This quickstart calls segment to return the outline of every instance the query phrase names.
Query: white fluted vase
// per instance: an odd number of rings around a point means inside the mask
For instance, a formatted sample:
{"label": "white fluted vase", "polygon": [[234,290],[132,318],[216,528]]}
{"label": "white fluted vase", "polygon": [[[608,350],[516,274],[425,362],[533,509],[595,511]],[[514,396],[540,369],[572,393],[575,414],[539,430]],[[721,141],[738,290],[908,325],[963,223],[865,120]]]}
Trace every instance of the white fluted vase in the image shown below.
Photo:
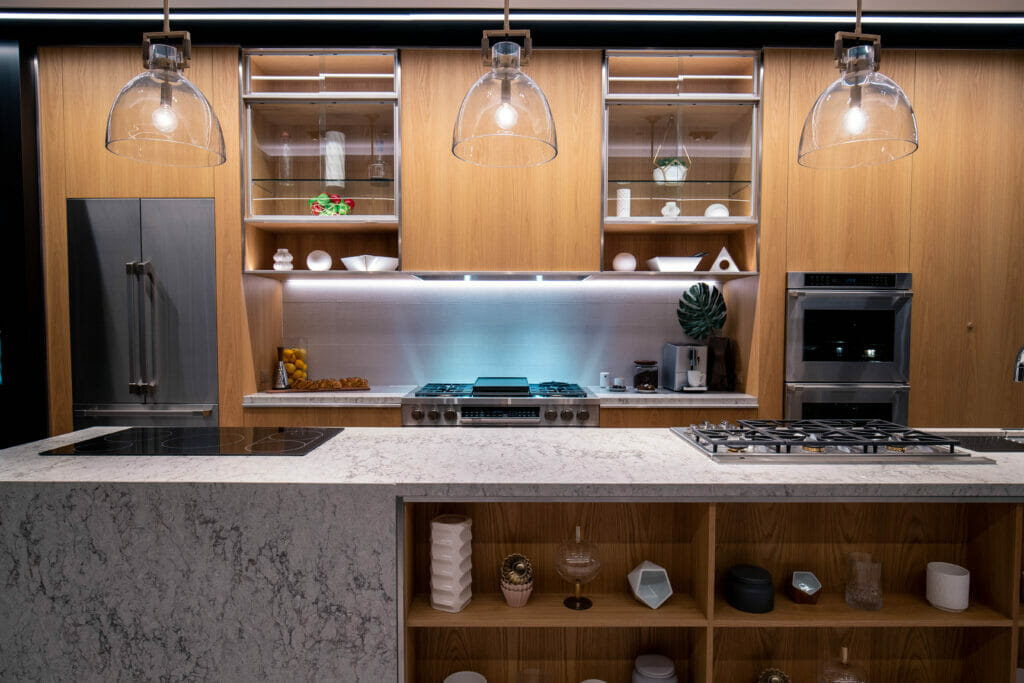
{"label": "white fluted vase", "polygon": [[472,559],[471,555],[472,519],[461,515],[447,514],[438,516],[431,521],[431,546],[430,550],[431,562],[431,606],[435,609],[448,612],[461,612],[472,598],[471,580]]}

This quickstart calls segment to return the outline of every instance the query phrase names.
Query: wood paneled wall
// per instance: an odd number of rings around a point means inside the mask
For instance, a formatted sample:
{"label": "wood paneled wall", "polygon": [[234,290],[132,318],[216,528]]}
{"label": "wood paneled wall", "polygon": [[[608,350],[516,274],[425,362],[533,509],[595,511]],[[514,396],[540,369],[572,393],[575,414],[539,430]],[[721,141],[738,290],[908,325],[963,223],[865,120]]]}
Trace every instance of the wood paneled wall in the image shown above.
{"label": "wood paneled wall", "polygon": [[600,51],[537,51],[524,70],[541,87],[549,101],[557,130],[558,156],[544,166],[514,169],[483,168],[457,159],[451,153],[453,124],[466,91],[485,71],[478,51],[430,51],[402,50],[402,269],[407,270],[493,270],[590,271],[600,269],[602,116]]}
{"label": "wood paneled wall", "polygon": [[1024,195],[1017,186],[1024,175],[1024,137],[1018,124],[1024,105],[1024,52],[885,51],[881,69],[905,89],[918,117],[920,150],[908,158],[872,168],[832,171],[805,169],[795,162],[803,122],[817,95],[837,77],[830,50],[769,50],[765,52],[763,167],[760,290],[755,322],[757,384],[748,389],[759,395],[761,417],[782,417],[785,272],[809,270],[910,271],[913,275],[910,424],[921,426],[1024,426],[1024,386],[1010,382],[1012,358],[1024,339]]}
{"label": "wood paneled wall", "polygon": [[48,384],[50,395],[50,432],[56,434],[72,430],[71,367],[67,281],[66,198],[181,197],[215,197],[217,290],[220,422],[224,425],[242,424],[241,396],[255,389],[241,278],[241,182],[240,178],[238,48],[196,48],[187,75],[212,103],[223,129],[227,158],[226,164],[210,169],[180,168],[150,165],[118,157],[104,149],[105,128],[108,110],[123,84],[142,70],[138,46],[121,48],[41,48],[39,53],[40,95],[40,164],[43,193],[42,209],[47,321]]}

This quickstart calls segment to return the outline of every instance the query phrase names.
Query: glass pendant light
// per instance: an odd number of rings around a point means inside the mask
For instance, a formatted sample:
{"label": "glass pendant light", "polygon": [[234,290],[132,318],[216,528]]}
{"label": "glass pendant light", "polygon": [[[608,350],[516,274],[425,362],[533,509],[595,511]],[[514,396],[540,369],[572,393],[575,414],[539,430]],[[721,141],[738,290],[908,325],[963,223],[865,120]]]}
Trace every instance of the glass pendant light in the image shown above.
{"label": "glass pendant light", "polygon": [[[482,52],[492,68],[471,87],[464,98],[454,125],[452,151],[457,158],[482,166],[497,167],[524,167],[542,165],[557,156],[557,142],[554,122],[547,100],[539,86],[519,68],[527,61],[532,51],[529,31],[510,31],[508,27],[509,4],[505,1],[505,29],[501,31],[483,31]],[[489,49],[489,36],[495,34],[505,36],[525,35],[525,51],[515,42],[502,40]]]}
{"label": "glass pendant light", "polygon": [[226,158],[223,136],[219,121],[206,98],[180,71],[189,64],[191,45],[188,32],[169,32],[168,0],[164,0],[164,31],[159,33],[145,33],[143,37],[144,64],[148,70],[132,78],[120,91],[109,112],[106,133],[106,149],[120,156],[154,164],[187,167],[208,167],[224,163]]}
{"label": "glass pendant light", "polygon": [[[856,33],[837,32],[835,40],[835,63],[841,74],[818,98],[805,120],[799,146],[798,164],[813,168],[854,168],[881,164],[910,155],[918,149],[918,131],[913,109],[905,93],[893,80],[877,72],[879,62],[880,36],[861,33],[861,0],[858,0]],[[854,43],[850,48],[843,44],[848,40]]]}

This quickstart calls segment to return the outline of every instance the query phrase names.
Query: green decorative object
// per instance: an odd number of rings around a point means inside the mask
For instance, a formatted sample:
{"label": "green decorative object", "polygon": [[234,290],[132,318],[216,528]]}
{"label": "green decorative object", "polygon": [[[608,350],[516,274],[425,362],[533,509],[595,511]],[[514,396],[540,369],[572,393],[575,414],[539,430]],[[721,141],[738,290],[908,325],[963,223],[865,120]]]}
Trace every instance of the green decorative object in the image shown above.
{"label": "green decorative object", "polygon": [[717,287],[710,287],[705,283],[701,282],[694,285],[680,298],[677,311],[678,320],[685,334],[698,342],[703,342],[712,337],[715,331],[724,327],[727,317],[726,304],[721,292]]}
{"label": "green decorative object", "polygon": [[309,199],[309,205],[311,213],[318,216],[332,216],[345,215],[349,214],[354,207],[353,199],[343,198],[336,194],[321,193],[320,195]]}

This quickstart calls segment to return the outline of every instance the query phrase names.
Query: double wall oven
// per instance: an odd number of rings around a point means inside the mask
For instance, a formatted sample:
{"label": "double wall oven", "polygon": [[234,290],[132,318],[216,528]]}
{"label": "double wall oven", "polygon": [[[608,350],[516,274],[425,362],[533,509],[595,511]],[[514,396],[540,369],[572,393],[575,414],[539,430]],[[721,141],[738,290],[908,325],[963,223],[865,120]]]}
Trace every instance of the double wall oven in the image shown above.
{"label": "double wall oven", "polygon": [[785,418],[790,419],[861,418],[886,420],[906,425],[908,416],[911,299],[911,275],[907,273],[855,273],[793,272],[787,274],[787,307],[785,377]]}

